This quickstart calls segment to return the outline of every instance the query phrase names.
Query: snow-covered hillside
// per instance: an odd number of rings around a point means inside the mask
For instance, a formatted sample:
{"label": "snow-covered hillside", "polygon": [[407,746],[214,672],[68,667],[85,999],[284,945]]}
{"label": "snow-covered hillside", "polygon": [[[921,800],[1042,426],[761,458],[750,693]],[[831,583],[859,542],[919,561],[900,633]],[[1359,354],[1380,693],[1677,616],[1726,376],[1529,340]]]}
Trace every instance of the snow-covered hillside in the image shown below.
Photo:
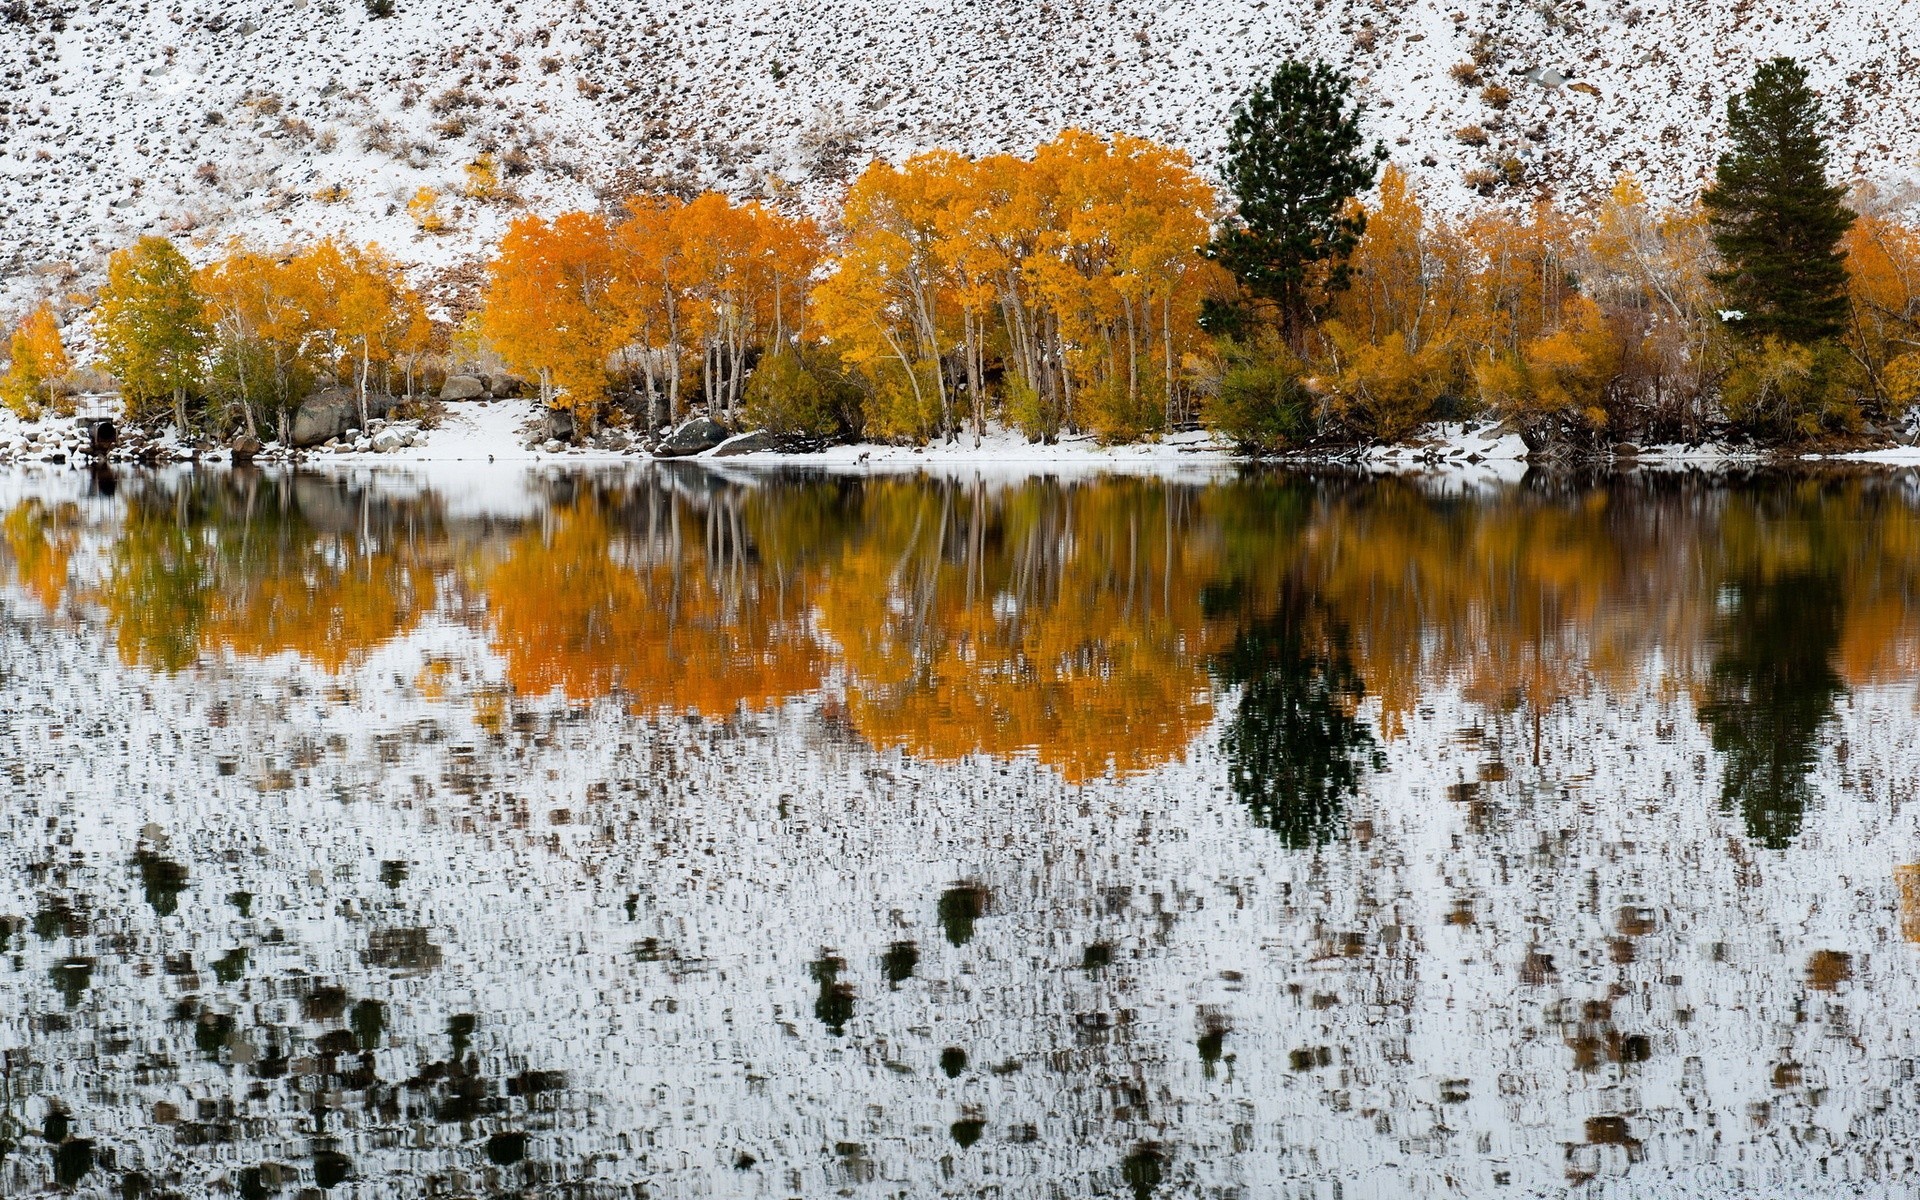
{"label": "snow-covered hillside", "polygon": [[[1920,72],[1920,7],[1889,0],[1803,5],[1701,0],[1421,0],[1401,6],[1350,0],[1227,0],[1207,5],[990,0],[839,0],[829,5],[762,0],[399,0],[392,18],[372,19],[357,0],[10,0],[0,11],[0,310],[89,275],[105,252],[151,230],[212,244],[236,232],[274,241],[340,230],[430,267],[469,262],[519,207],[583,206],[649,187],[825,198],[868,158],[935,146],[1019,150],[1070,124],[1165,138],[1210,161],[1232,99],[1282,56],[1320,56],[1350,68],[1374,108],[1373,129],[1440,203],[1465,204],[1468,173],[1507,164],[1519,181],[1488,186],[1512,198],[1542,186],[1579,194],[1633,169],[1662,197],[1690,194],[1709,165],[1724,103],[1760,57],[1785,52],[1806,61],[1831,104],[1840,170],[1899,188],[1913,177],[1920,122],[1909,84]],[[467,165],[490,152],[500,166],[505,195],[482,201],[461,195]],[[422,186],[440,190],[448,231],[422,234],[406,207]],[[1487,84],[1512,93],[1504,110],[1482,97]],[[1454,69],[1478,59],[1480,79],[1461,83]],[[1469,125],[1485,131],[1483,146],[1456,136]],[[1544,87],[1541,68],[1567,77]]]}

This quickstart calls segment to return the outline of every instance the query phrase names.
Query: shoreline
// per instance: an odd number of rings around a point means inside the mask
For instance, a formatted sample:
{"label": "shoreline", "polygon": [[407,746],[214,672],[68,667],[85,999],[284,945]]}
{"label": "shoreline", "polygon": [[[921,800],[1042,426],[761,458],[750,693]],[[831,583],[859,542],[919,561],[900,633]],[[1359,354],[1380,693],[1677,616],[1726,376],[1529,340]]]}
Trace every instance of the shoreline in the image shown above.
{"label": "shoreline", "polygon": [[[913,446],[868,442],[831,445],[815,451],[755,450],[729,453],[729,443],[746,440],[743,434],[696,454],[660,457],[643,448],[530,444],[527,430],[540,414],[537,400],[454,402],[431,430],[414,421],[381,422],[376,434],[392,429],[388,449],[334,447],[283,450],[272,446],[251,460],[258,466],[312,469],[385,466],[601,466],[681,462],[746,470],[815,470],[838,474],[966,471],[999,474],[1074,473],[1217,474],[1251,468],[1343,468],[1389,474],[1432,472],[1480,474],[1517,479],[1531,469],[1752,467],[1820,463],[1897,467],[1920,466],[1920,446],[1893,444],[1854,450],[1783,451],[1718,443],[1634,446],[1587,458],[1534,458],[1520,437],[1491,422],[1448,422],[1426,426],[1404,442],[1274,455],[1248,455],[1206,431],[1184,431],[1154,441],[1103,445],[1092,434],[1066,435],[1052,443],[1035,443],[1015,431],[992,427],[977,442],[969,432],[950,442]],[[195,449],[177,441],[170,430],[135,447],[122,446],[102,458],[88,453],[78,417],[52,417],[29,422],[0,409],[0,466],[235,465],[227,448]]]}

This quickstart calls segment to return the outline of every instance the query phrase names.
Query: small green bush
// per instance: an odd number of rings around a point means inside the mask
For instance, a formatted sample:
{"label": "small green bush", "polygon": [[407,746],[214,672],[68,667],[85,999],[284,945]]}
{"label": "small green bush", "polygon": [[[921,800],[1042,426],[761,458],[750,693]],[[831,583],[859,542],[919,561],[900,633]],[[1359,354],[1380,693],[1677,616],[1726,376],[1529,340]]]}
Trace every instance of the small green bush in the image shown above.
{"label": "small green bush", "polygon": [[1204,418],[1209,427],[1245,447],[1267,451],[1282,450],[1298,445],[1311,434],[1314,401],[1303,380],[1300,366],[1275,337],[1268,335],[1251,344],[1224,338],[1217,343],[1221,359],[1219,373],[1207,390]]}
{"label": "small green bush", "polygon": [[1722,388],[1722,402],[1730,423],[1760,440],[1793,441],[1856,432],[1862,424],[1860,371],[1843,346],[1829,340],[1805,346],[1770,337],[1737,351]]}
{"label": "small green bush", "polygon": [[782,347],[761,360],[748,381],[744,398],[744,412],[749,424],[779,436],[803,439],[835,439],[856,432],[860,424],[860,390],[848,380],[831,353]]}

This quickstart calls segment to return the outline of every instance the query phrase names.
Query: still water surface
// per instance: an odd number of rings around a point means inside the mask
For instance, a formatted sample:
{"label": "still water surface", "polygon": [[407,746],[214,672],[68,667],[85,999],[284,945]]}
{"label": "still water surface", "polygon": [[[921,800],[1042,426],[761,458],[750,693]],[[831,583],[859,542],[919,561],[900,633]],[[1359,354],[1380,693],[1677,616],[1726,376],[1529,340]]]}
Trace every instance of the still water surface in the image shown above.
{"label": "still water surface", "polygon": [[1279,475],[1202,481],[725,477],[694,470],[604,474],[0,476],[0,1195],[317,1196],[1764,1196],[1904,1193],[1916,1176],[1920,984],[1920,485],[1900,473],[1530,480],[1517,486]]}

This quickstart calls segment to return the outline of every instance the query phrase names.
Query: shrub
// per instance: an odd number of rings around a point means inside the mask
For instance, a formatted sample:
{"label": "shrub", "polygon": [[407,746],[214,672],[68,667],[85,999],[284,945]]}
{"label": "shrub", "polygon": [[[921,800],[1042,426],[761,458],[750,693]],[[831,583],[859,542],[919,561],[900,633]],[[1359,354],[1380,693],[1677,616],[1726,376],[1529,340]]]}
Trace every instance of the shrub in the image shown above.
{"label": "shrub", "polygon": [[1218,345],[1221,358],[1218,376],[1203,383],[1204,417],[1209,427],[1244,447],[1273,451],[1298,445],[1311,434],[1313,400],[1303,381],[1299,364],[1270,331],[1251,344],[1224,338]]}
{"label": "shrub", "polygon": [[1377,343],[1368,342],[1336,321],[1327,323],[1326,331],[1339,349],[1343,369],[1328,381],[1334,415],[1363,436],[1391,441],[1404,437],[1430,419],[1441,399],[1453,389],[1456,376],[1449,348],[1430,344],[1410,351],[1403,335],[1393,332]]}
{"label": "shrub", "polygon": [[1597,304],[1582,296],[1567,303],[1559,328],[1523,343],[1517,351],[1495,355],[1476,366],[1475,379],[1483,399],[1512,421],[1546,441],[1568,436],[1586,438],[1608,425],[1605,395],[1620,366],[1620,339]]}
{"label": "shrub", "polygon": [[444,232],[448,224],[439,209],[439,195],[433,188],[422,186],[407,203],[407,211],[422,232],[437,233]]}
{"label": "shrub", "polygon": [[365,0],[365,10],[371,19],[384,19],[392,17],[395,13],[395,5],[394,0]]}
{"label": "shrub", "polygon": [[747,382],[744,398],[744,413],[749,423],[781,437],[812,439],[833,439],[851,433],[859,424],[859,391],[845,376],[834,357],[825,352],[783,348],[764,356]]}
{"label": "shrub", "polygon": [[1472,62],[1462,62],[1450,68],[1449,75],[1455,82],[1464,87],[1472,87],[1481,83],[1482,77],[1479,64]]}
{"label": "shrub", "polygon": [[1489,136],[1485,128],[1477,124],[1470,124],[1455,131],[1454,136],[1461,143],[1472,146],[1485,146],[1489,140]]}
{"label": "shrub", "polygon": [[1801,345],[1770,336],[1760,342],[1739,348],[1723,385],[1722,401],[1728,419],[1743,431],[1763,440],[1792,441],[1857,431],[1862,424],[1857,367],[1843,347],[1832,341]]}
{"label": "shrub", "polygon": [[500,172],[495,156],[490,153],[482,153],[464,168],[466,193],[469,197],[480,200],[493,198],[500,193]]}
{"label": "shrub", "polygon": [[1482,88],[1480,95],[1482,102],[1497,110],[1504,110],[1509,106],[1512,100],[1512,92],[1503,86],[1495,84]]}

